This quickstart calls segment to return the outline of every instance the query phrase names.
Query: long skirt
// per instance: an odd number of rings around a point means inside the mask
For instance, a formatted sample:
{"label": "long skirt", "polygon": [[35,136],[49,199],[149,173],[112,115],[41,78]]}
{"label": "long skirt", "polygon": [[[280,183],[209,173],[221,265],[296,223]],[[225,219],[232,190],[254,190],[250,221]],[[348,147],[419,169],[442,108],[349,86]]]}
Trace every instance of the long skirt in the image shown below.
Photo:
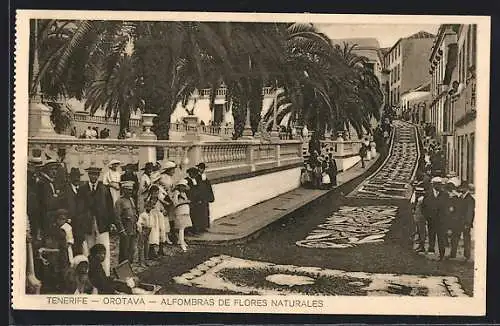
{"label": "long skirt", "polygon": [[209,219],[209,203],[192,203],[190,206],[190,211],[193,227],[194,232],[201,232],[207,230],[209,227],[210,222]]}

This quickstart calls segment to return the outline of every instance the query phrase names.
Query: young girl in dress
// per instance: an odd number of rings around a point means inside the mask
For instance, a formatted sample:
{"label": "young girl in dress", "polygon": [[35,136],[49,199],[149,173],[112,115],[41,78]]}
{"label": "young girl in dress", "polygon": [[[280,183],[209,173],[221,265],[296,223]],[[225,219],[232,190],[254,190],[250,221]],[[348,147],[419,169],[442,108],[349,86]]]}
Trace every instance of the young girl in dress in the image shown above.
{"label": "young girl in dress", "polygon": [[192,222],[190,216],[190,210],[189,206],[190,202],[186,193],[188,189],[188,184],[187,180],[183,179],[177,183],[174,189],[172,201],[173,201],[174,209],[175,210],[174,221],[175,225],[179,232],[178,235],[178,243],[181,247],[183,251],[187,251],[187,244],[184,238],[184,232],[185,228],[192,227]]}
{"label": "young girl in dress", "polygon": [[147,261],[149,258],[149,250],[150,244],[149,240],[152,228],[152,217],[151,210],[153,205],[149,200],[145,204],[145,211],[139,214],[137,225],[139,237],[138,242],[138,252],[139,264],[144,267],[148,265]]}

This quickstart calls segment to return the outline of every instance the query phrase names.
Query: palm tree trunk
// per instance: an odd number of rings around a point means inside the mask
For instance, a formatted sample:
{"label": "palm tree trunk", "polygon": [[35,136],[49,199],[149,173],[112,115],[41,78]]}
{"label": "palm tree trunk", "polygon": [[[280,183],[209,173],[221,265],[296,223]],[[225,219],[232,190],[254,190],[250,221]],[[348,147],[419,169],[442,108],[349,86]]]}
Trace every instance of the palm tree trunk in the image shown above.
{"label": "palm tree trunk", "polygon": [[164,109],[159,112],[158,118],[155,121],[155,126],[154,131],[156,135],[158,140],[168,140],[169,138],[169,132],[171,120],[171,114],[172,114],[171,110]]}

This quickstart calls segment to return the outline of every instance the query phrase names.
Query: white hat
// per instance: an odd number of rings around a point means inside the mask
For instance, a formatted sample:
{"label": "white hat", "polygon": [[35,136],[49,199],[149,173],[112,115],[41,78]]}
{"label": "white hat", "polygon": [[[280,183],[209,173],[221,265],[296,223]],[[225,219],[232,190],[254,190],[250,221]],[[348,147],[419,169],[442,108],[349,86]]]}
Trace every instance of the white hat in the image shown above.
{"label": "white hat", "polygon": [[188,181],[186,179],[182,179],[178,181],[176,185],[183,185],[188,186]]}
{"label": "white hat", "polygon": [[87,257],[84,255],[76,255],[71,262],[71,267],[76,268],[80,263],[85,262],[89,262]]}
{"label": "white hat", "polygon": [[441,177],[434,177],[431,179],[431,183],[442,183],[443,181]]}
{"label": "white hat", "polygon": [[121,161],[120,161],[116,159],[112,159],[108,164],[108,166],[111,166],[117,164],[121,164]]}
{"label": "white hat", "polygon": [[169,169],[174,168],[176,167],[176,163],[175,163],[171,161],[167,161],[165,164],[164,169]]}
{"label": "white hat", "polygon": [[452,183],[455,187],[459,187],[461,185],[461,181],[456,177],[453,177],[448,180],[448,184]]}

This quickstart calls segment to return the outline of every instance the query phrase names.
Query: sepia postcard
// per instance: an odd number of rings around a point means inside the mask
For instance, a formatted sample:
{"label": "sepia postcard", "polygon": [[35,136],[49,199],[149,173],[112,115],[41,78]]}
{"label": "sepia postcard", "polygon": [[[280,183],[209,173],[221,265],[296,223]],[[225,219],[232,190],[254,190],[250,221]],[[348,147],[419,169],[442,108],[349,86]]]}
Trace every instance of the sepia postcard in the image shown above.
{"label": "sepia postcard", "polygon": [[485,16],[364,15],[35,10],[18,10],[16,15],[12,273],[12,309],[51,310],[319,314],[484,315],[486,310],[486,272],[490,39],[490,18]]}

